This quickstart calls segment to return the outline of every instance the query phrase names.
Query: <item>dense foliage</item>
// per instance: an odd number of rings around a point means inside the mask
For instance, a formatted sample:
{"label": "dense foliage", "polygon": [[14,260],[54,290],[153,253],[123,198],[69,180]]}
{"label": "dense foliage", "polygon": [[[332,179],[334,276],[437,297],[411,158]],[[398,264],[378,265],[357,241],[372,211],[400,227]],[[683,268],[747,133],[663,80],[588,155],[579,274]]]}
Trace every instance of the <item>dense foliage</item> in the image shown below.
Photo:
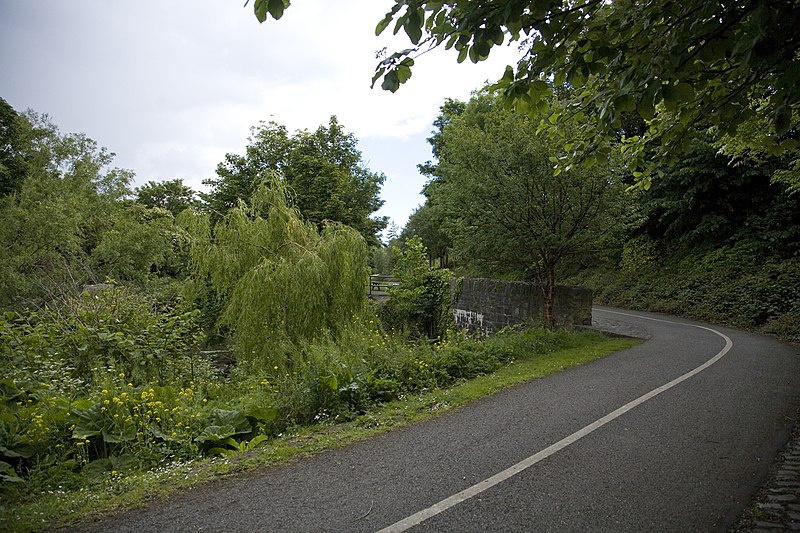
{"label": "dense foliage", "polygon": [[693,151],[679,163],[665,168],[663,175],[647,192],[629,193],[627,214],[620,219],[624,230],[606,253],[586,261],[584,270],[574,275],[570,281],[593,288],[596,302],[638,309],[646,309],[695,317],[704,320],[760,330],[796,340],[800,338],[800,202],[800,197],[785,184],[771,180],[772,172],[788,162],[779,160],[757,163],[751,160],[733,160],[713,149],[706,134],[692,139]]}
{"label": "dense foliage", "polygon": [[[506,97],[483,91],[467,102],[445,101],[430,140],[435,160],[419,166],[429,178],[425,200],[391,248],[374,246],[386,220],[374,218],[384,177],[365,167],[355,139],[334,118],[316,130],[291,133],[276,122],[255,127],[244,155],[227,154],[201,203],[181,181],[151,182],[131,191],[132,172],[112,167],[113,155],[82,134],[61,134],[45,116],[17,112],[0,99],[0,457],[0,517],[14,517],[15,507],[46,494],[102,487],[112,492],[127,473],[251,449],[297,425],[360,419],[369,407],[490,372],[506,363],[596,341],[588,334],[530,330],[478,340],[450,331],[450,272],[434,263],[465,273],[539,281],[549,310],[556,277],[570,273],[572,281],[592,287],[600,302],[689,315],[800,339],[800,198],[787,183],[798,183],[796,2],[548,2],[443,2],[398,0],[377,29],[403,29],[415,47],[383,58],[375,76],[391,91],[410,78],[414,54],[442,44],[459,50],[459,59],[481,60],[506,39],[522,41],[523,58],[496,86]],[[374,271],[393,271],[399,284],[380,310],[366,303],[369,261]],[[258,20],[281,17],[290,0],[255,0]],[[643,166],[660,173],[648,191],[624,187],[649,181]]]}
{"label": "dense foliage", "polygon": [[177,216],[183,211],[194,207],[198,207],[198,202],[195,191],[183,184],[182,179],[175,179],[158,182],[151,181],[135,189],[135,198],[136,202],[149,208],[153,208],[157,207],[169,211],[173,216]]}
{"label": "dense foliage", "polygon": [[181,271],[181,240],[169,212],[159,208],[150,208],[127,201],[132,172],[112,167],[113,155],[83,134],[62,134],[46,117],[30,112],[24,116],[13,112],[10,124],[0,130],[0,144],[5,150],[2,172],[9,193],[0,197],[0,308],[42,307],[79,294],[84,285],[100,283],[109,277],[142,285],[164,285]]}
{"label": "dense foliage", "polygon": [[404,338],[382,332],[370,311],[355,317],[335,335],[327,334],[304,346],[292,369],[265,368],[227,377],[195,349],[201,337],[196,311],[161,308],[117,288],[77,298],[74,317],[43,312],[5,316],[0,322],[0,348],[5,356],[0,367],[5,377],[0,383],[0,492],[7,507],[0,506],[0,520],[17,520],[16,507],[40,493],[65,493],[92,486],[114,491],[123,478],[136,472],[211,455],[225,455],[254,448],[297,424],[355,420],[371,406],[488,373],[511,361],[528,359],[597,341],[594,337],[563,332],[530,331],[504,334],[479,342],[453,335],[434,344],[409,344]]}

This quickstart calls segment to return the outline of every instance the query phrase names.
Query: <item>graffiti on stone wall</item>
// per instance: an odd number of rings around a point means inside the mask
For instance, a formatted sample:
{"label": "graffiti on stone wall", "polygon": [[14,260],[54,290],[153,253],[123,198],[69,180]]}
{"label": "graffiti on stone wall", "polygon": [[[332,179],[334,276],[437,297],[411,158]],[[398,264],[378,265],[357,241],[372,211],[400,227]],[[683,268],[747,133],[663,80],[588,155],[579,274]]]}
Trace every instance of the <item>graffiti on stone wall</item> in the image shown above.
{"label": "graffiti on stone wall", "polygon": [[[532,283],[504,281],[487,279],[463,279],[459,285],[458,299],[454,306],[454,318],[457,327],[464,330],[489,332],[496,331],[510,325],[539,320],[543,310],[543,301],[540,287]],[[591,314],[592,296],[590,290],[558,286],[556,290],[554,306],[554,317],[557,325],[564,326],[591,324]]]}

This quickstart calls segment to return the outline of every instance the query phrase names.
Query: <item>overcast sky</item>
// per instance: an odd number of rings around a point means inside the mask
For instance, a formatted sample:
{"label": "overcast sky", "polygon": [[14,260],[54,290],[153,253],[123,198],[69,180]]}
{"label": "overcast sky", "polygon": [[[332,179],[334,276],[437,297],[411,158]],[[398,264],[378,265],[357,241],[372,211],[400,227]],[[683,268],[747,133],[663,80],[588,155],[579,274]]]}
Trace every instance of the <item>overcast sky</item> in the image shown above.
{"label": "overcast sky", "polygon": [[355,134],[368,168],[388,176],[381,195],[386,204],[378,214],[389,216],[402,228],[412,210],[424,199],[418,194],[425,181],[417,172],[416,165],[432,158],[426,141],[439,107],[446,97],[465,99],[486,81],[497,79],[517,55],[514,47],[497,50],[486,63],[457,65],[453,51],[438,50],[419,58],[411,80],[394,94],[369,87],[376,62],[375,52],[386,45],[390,52],[410,46],[404,35],[375,37],[373,28],[392,4],[391,0],[295,0],[280,21],[269,20],[260,25],[242,0],[128,0],[0,0],[0,96],[19,112],[29,108],[49,115],[62,132],[83,132],[116,154],[115,165],[135,171],[137,186],[151,180],[182,178],[187,185],[200,190],[202,180],[215,176],[215,168],[227,152],[243,153],[251,127],[261,120],[275,120],[291,129],[314,129],[335,114],[346,130]]}

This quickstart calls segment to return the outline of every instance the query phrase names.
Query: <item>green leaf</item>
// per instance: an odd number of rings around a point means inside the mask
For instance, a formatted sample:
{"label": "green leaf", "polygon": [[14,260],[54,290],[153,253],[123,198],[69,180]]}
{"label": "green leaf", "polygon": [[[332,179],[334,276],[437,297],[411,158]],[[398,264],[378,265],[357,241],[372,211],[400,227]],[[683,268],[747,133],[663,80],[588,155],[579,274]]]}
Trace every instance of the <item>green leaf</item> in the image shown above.
{"label": "green leaf", "polygon": [[0,445],[0,455],[9,458],[29,458],[34,455],[35,451],[31,446],[23,444],[17,440],[14,444],[8,447]]}
{"label": "green leaf", "polygon": [[101,433],[104,441],[108,443],[115,443],[128,442],[134,440],[137,434],[136,426],[124,424],[115,424],[115,426],[111,428],[104,428]]}
{"label": "green leaf", "polygon": [[253,430],[246,417],[239,410],[227,410],[216,408],[211,410],[209,420],[212,425],[228,425],[234,428],[235,433],[247,433]]}
{"label": "green leaf", "polygon": [[17,475],[13,467],[8,463],[0,461],[0,480],[7,482],[18,483],[25,480],[18,476]]}
{"label": "green leaf", "polygon": [[381,67],[376,70],[376,72],[372,78],[371,88],[373,88],[376,82],[385,72],[385,67]]}
{"label": "green leaf", "polygon": [[73,431],[72,436],[75,439],[84,439],[90,437],[96,436],[101,434],[101,429],[94,429],[89,427],[76,425],[76,427]]}
{"label": "green leaf", "polygon": [[269,407],[253,407],[245,413],[246,416],[260,422],[276,422],[280,416],[278,409]]}
{"label": "green leaf", "polygon": [[261,24],[266,20],[266,16],[268,7],[268,0],[255,0],[254,5],[254,12],[257,19]]}
{"label": "green leaf", "polygon": [[487,31],[487,38],[496,45],[501,45],[504,41],[505,33],[499,28],[492,28]]}
{"label": "green leaf", "polygon": [[393,71],[388,71],[385,76],[381,86],[383,90],[387,90],[393,93],[396,92],[399,87],[400,83],[398,79],[397,73]]}
{"label": "green leaf", "polygon": [[247,449],[253,449],[258,446],[263,442],[268,440],[268,437],[264,435],[257,435],[257,436],[250,440],[247,444]]}
{"label": "green leaf", "polygon": [[403,29],[413,44],[418,44],[422,36],[422,20],[416,10],[410,10],[405,19],[405,23],[403,25]]}
{"label": "green leaf", "polygon": [[655,108],[651,98],[648,99],[646,95],[638,102],[637,110],[639,114],[643,119],[648,121],[653,119],[655,112]]}
{"label": "green leaf", "polygon": [[269,5],[268,10],[270,14],[275,20],[279,20],[283,16],[285,8],[289,6],[289,0],[269,0]]}
{"label": "green leaf", "polygon": [[196,442],[212,442],[219,443],[227,438],[237,434],[236,429],[230,425],[210,425],[205,427],[201,433],[193,440]]}
{"label": "green leaf", "polygon": [[614,102],[614,106],[620,111],[624,112],[629,111],[633,111],[636,109],[636,105],[634,101],[629,94],[621,94],[615,98]]}
{"label": "green leaf", "polygon": [[387,14],[377,25],[375,29],[375,35],[378,36],[386,29],[393,19],[393,14]]}
{"label": "green leaf", "polygon": [[476,40],[473,45],[476,54],[481,57],[485,57],[489,55],[491,49],[491,45],[489,41],[481,40]]}

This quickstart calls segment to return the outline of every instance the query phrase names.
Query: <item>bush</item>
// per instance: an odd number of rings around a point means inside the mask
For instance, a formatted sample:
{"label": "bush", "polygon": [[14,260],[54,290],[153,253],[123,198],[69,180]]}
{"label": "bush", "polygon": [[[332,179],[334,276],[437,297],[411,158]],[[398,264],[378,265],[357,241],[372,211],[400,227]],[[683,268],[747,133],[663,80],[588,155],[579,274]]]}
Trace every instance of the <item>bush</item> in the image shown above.
{"label": "bush", "polygon": [[690,254],[666,256],[662,263],[640,262],[635,269],[617,268],[601,268],[579,274],[571,281],[592,288],[597,303],[668,313],[776,334],[791,340],[800,338],[800,321],[794,320],[800,313],[800,265],[796,260],[764,255],[763,247],[759,242],[743,241],[737,243],[705,250],[694,249]]}
{"label": "bush", "polygon": [[390,289],[391,297],[383,307],[382,320],[392,329],[408,333],[412,336],[420,337],[424,336],[430,339],[443,338],[447,329],[452,323],[452,300],[450,292],[450,272],[445,269],[432,268],[429,264],[427,251],[419,237],[413,237],[406,242],[406,249],[402,250],[396,247],[393,249],[396,259],[394,274],[400,285]]}
{"label": "bush", "polygon": [[200,312],[173,307],[161,307],[123,287],[111,287],[93,294],[86,292],[59,309],[17,313],[7,312],[0,319],[0,349],[11,356],[3,362],[4,374],[17,380],[30,380],[52,384],[67,393],[91,383],[102,384],[108,377],[123,373],[135,384],[155,383],[162,384],[178,380],[190,381],[210,373],[210,365],[195,355],[203,337],[199,321]]}

